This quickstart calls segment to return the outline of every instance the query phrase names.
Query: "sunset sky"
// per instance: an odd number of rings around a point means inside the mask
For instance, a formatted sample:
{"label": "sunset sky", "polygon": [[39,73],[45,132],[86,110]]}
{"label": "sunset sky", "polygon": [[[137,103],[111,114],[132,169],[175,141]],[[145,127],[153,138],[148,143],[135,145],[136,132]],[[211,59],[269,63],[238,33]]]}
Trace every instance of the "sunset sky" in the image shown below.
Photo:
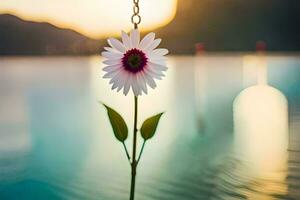
{"label": "sunset sky", "polygon": [[[113,35],[117,34],[122,30],[129,30],[132,26],[130,22],[130,18],[132,14],[132,0],[53,0],[0,0],[0,13],[9,13],[14,14],[26,20],[41,21],[49,22],[60,27],[71,28],[91,37],[96,38],[113,34]],[[140,0],[140,10],[142,18],[141,30],[150,30],[166,24],[172,20],[175,15],[176,11],[177,0]]]}

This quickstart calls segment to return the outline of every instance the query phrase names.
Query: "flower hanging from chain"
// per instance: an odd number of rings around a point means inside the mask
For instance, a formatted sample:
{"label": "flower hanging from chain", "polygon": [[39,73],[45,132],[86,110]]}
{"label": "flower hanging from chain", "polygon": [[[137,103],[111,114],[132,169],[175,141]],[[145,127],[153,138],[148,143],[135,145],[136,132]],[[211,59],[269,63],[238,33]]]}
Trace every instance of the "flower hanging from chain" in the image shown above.
{"label": "flower hanging from chain", "polygon": [[[145,120],[140,128],[137,127],[138,115],[138,96],[148,92],[147,85],[154,89],[156,85],[155,79],[162,79],[164,73],[167,69],[166,64],[166,56],[168,53],[168,49],[157,48],[161,42],[161,39],[155,39],[155,33],[148,33],[140,42],[140,33],[138,29],[138,25],[141,21],[141,17],[139,14],[139,0],[133,0],[133,14],[131,20],[135,28],[128,35],[122,30],[122,42],[114,38],[107,39],[110,47],[104,47],[105,51],[102,52],[102,56],[106,59],[103,62],[106,66],[102,69],[106,72],[103,78],[109,78],[112,85],[112,89],[123,90],[124,95],[127,95],[131,87],[134,95],[134,118],[133,131],[132,156],[130,156],[125,142],[128,137],[128,128],[126,123],[122,116],[115,110],[105,104],[104,104],[115,136],[118,141],[122,143],[128,160],[130,164],[131,168],[130,200],[134,200],[135,194],[135,184],[137,167],[143,152],[146,142],[155,135],[160,119],[163,113],[159,113]],[[139,131],[144,141],[138,155],[137,152],[137,141],[138,133]]]}
{"label": "flower hanging from chain", "polygon": [[110,47],[105,47],[106,51],[102,52],[102,56],[106,59],[103,63],[107,66],[103,70],[106,72],[103,78],[110,78],[110,84],[112,84],[112,89],[117,89],[118,92],[123,88],[124,95],[127,95],[131,87],[135,96],[142,95],[142,91],[147,95],[147,85],[154,89],[156,86],[155,79],[161,80],[164,75],[163,71],[167,71],[165,55],[168,54],[168,50],[161,48],[156,49],[160,43],[162,39],[155,39],[155,33],[148,33],[140,42],[140,34],[138,30],[134,28],[128,36],[123,30],[122,33],[122,42],[114,38],[107,39]]}

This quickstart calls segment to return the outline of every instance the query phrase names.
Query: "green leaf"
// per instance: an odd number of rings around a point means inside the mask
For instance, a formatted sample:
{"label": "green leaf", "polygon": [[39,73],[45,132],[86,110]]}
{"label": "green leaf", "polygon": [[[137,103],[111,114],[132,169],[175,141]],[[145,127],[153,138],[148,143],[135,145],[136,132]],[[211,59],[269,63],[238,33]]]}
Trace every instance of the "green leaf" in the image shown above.
{"label": "green leaf", "polygon": [[107,113],[115,136],[120,142],[124,142],[127,139],[128,135],[128,129],[126,124],[124,120],[121,115],[111,108],[104,104],[103,104],[107,110]]}
{"label": "green leaf", "polygon": [[145,141],[146,140],[147,140],[153,137],[156,131],[157,127],[157,126],[161,117],[163,113],[160,113],[156,115],[151,117],[144,121],[144,122],[141,128],[141,134]]}

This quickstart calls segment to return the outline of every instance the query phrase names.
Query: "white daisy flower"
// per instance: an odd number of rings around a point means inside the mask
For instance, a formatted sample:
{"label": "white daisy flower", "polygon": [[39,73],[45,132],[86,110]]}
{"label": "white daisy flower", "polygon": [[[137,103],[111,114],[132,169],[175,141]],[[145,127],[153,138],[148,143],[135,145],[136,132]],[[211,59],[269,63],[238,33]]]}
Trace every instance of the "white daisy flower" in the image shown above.
{"label": "white daisy flower", "polygon": [[112,89],[117,89],[118,92],[123,88],[124,95],[127,95],[130,89],[132,89],[135,96],[142,95],[142,91],[147,95],[147,85],[154,89],[156,86],[155,79],[161,80],[164,75],[163,71],[167,71],[165,54],[168,54],[168,50],[161,48],[156,49],[160,43],[162,39],[155,39],[155,33],[148,33],[140,42],[140,34],[138,30],[134,28],[128,36],[123,30],[122,33],[122,42],[113,38],[108,38],[108,44],[112,47],[104,47],[106,51],[102,52],[102,55],[106,60],[102,62],[107,66],[102,69],[107,73],[102,77],[111,79],[109,83],[112,84]]}

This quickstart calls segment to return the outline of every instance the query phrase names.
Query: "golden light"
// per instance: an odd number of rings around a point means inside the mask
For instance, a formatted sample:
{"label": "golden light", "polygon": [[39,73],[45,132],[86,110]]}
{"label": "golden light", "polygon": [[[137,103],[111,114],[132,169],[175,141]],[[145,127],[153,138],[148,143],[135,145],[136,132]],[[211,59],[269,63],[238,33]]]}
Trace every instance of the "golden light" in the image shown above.
{"label": "golden light", "polygon": [[280,91],[273,87],[267,85],[267,64],[264,57],[258,56],[259,57],[252,56],[244,58],[244,83],[248,84],[256,82],[256,84],[243,90],[236,98],[233,105],[234,119],[235,147],[235,151],[237,155],[249,164],[244,170],[246,171],[249,176],[255,179],[258,184],[256,189],[259,190],[262,184],[264,189],[262,193],[253,193],[247,194],[249,199],[253,199],[272,200],[271,194],[275,191],[282,195],[287,193],[287,187],[285,183],[286,179],[287,163],[288,133],[288,103],[286,98]]}
{"label": "golden light", "polygon": [[[14,14],[26,20],[39,21],[44,21],[52,23],[60,27],[69,28],[76,30],[84,34],[94,38],[98,38],[102,36],[114,35],[119,34],[120,30],[128,30],[132,27],[130,20],[132,13],[132,0],[89,0],[85,1],[81,0],[28,0],[24,1],[16,0],[0,0],[0,12]],[[175,16],[177,4],[177,0],[140,0],[140,10],[142,18],[142,23],[140,28],[145,31],[160,27],[170,22]]]}
{"label": "golden light", "polygon": [[243,78],[244,81],[250,80],[254,84],[241,92],[236,98],[233,105],[234,111],[234,118],[235,138],[240,149],[239,153],[241,153],[256,164],[260,171],[264,169],[268,171],[277,170],[285,160],[286,158],[288,131],[288,104],[286,98],[280,91],[273,87],[267,85],[267,65],[265,56],[261,55],[256,56],[248,56],[244,57],[244,63],[243,67],[244,71]]}
{"label": "golden light", "polygon": [[243,157],[246,156],[248,160],[252,161],[257,167],[259,171],[274,171],[279,170],[282,165],[286,161],[287,149],[288,127],[287,102],[285,97],[281,93],[281,92],[274,88],[266,85],[256,85],[248,88],[241,92],[235,101],[234,108],[235,137],[239,146],[239,153],[243,154]]}

